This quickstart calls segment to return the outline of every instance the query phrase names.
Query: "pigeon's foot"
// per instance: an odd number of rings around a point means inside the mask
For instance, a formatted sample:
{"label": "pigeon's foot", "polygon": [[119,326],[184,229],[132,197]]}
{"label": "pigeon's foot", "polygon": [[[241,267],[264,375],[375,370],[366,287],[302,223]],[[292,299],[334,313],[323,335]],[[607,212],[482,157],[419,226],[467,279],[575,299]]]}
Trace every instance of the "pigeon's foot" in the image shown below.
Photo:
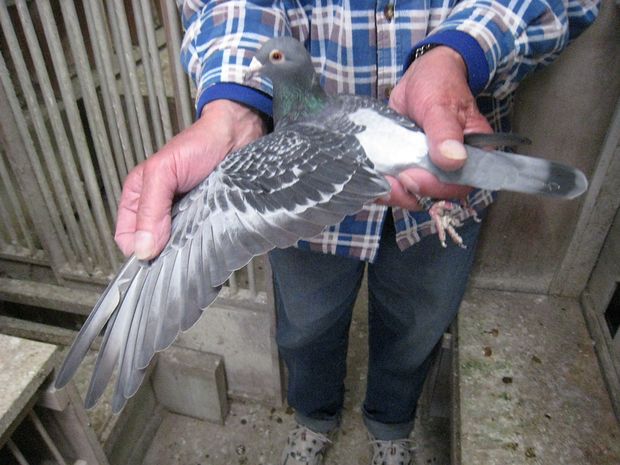
{"label": "pigeon's foot", "polygon": [[457,203],[445,200],[435,201],[427,197],[419,198],[419,203],[428,211],[434,224],[441,244],[444,248],[447,247],[446,240],[448,235],[455,244],[462,248],[467,248],[463,241],[462,237],[457,233],[456,228],[462,226],[461,215],[464,212],[473,218],[477,222],[481,221],[478,217],[476,211],[466,203]]}

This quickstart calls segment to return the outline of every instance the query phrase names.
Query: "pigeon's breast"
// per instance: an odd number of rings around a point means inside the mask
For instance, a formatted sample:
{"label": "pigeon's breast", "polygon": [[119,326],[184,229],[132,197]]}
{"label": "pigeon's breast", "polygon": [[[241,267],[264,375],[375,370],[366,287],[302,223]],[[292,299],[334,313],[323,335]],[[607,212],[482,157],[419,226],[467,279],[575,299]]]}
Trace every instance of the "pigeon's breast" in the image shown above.
{"label": "pigeon's breast", "polygon": [[364,108],[355,111],[348,116],[353,123],[364,127],[362,131],[355,134],[358,140],[365,151],[368,158],[373,162],[376,170],[383,174],[395,175],[407,168],[418,166],[424,166],[428,155],[428,147],[426,137],[422,131],[413,131],[402,126],[397,121],[368,108]]}

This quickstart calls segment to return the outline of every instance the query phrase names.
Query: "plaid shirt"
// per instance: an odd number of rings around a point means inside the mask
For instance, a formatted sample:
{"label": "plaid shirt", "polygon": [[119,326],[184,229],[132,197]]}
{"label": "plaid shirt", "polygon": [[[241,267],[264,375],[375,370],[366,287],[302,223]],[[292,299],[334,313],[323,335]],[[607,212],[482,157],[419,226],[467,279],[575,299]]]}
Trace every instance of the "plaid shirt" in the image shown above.
{"label": "plaid shirt", "polygon": [[[251,59],[262,42],[273,36],[291,35],[306,43],[326,92],[366,95],[387,100],[389,93],[411,61],[413,52],[426,43],[447,45],[460,52],[468,68],[469,83],[481,109],[496,130],[507,130],[512,93],[523,78],[537,68],[548,64],[596,18],[599,0],[544,1],[540,0],[426,0],[352,1],[348,0],[212,1],[187,0],[179,3],[186,32],[182,48],[182,61],[197,87],[196,110],[199,115],[203,106],[212,100],[226,98],[249,105],[267,114],[271,114],[270,84],[262,80],[255,89],[243,85],[243,76]],[[300,241],[297,247],[372,261],[376,255],[387,207],[372,204],[308,241]],[[435,226],[426,212],[411,212],[394,207],[392,212],[396,229],[396,239],[401,249],[411,246],[427,235],[436,233]],[[493,201],[492,193],[476,189],[469,195],[469,205],[480,212]]]}

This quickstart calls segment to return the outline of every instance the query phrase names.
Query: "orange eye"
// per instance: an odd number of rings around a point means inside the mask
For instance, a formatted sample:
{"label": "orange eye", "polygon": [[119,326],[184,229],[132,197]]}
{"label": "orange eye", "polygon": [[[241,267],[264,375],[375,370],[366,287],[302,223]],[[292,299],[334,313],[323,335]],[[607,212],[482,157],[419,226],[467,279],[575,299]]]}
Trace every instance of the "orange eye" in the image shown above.
{"label": "orange eye", "polygon": [[274,50],[270,52],[269,57],[270,61],[274,62],[279,62],[283,60],[284,58],[284,54],[279,50]]}

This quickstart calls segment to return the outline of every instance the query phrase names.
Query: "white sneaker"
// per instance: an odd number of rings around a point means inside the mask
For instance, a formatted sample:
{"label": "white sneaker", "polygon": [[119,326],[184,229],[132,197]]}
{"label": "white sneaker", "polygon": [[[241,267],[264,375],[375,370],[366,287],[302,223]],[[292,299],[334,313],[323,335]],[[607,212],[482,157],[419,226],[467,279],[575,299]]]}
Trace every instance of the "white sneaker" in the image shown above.
{"label": "white sneaker", "polygon": [[283,451],[281,461],[281,465],[321,465],[323,462],[323,458],[325,451],[332,442],[326,435],[312,431],[306,427],[299,425],[289,433],[286,445]]}
{"label": "white sneaker", "polygon": [[371,435],[369,443],[372,448],[372,454],[371,465],[411,465],[413,448],[411,439],[401,439],[389,441],[379,440],[376,439]]}

